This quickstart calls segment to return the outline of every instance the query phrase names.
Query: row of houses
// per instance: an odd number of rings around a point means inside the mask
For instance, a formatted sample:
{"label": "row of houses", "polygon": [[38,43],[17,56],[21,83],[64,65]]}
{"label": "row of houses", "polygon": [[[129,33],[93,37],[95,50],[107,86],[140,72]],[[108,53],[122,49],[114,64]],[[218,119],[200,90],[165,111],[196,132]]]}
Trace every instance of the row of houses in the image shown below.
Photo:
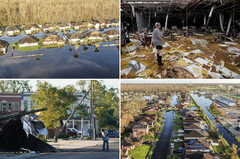
{"label": "row of houses", "polygon": [[[183,117],[183,129],[179,129],[178,132],[178,136],[183,136],[184,138],[185,155],[185,159],[193,158],[208,159],[213,159],[213,156],[210,154],[214,151],[212,146],[216,146],[220,145],[218,140],[209,139],[208,127],[207,126],[196,114],[195,112],[186,108],[184,108],[180,110],[180,111]],[[184,135],[179,135],[179,134],[183,134]]]}
{"label": "row of houses", "polygon": [[[116,29],[112,29],[108,31],[107,31],[102,34],[97,31],[93,31],[89,32],[85,35],[81,34],[77,32],[72,34],[66,34],[66,36],[65,36],[69,43],[75,43],[84,42],[86,36],[90,40],[102,39],[109,38],[114,38],[114,39],[119,37],[119,33]],[[50,35],[44,35],[42,38],[42,44],[45,45],[63,45],[65,44],[65,40],[58,35],[54,34]],[[19,47],[31,47],[38,46],[39,44],[39,39],[31,35],[29,36],[19,40]],[[6,51],[8,45],[9,44],[2,40],[0,40],[0,51]]]}
{"label": "row of houses", "polygon": [[49,32],[53,32],[57,30],[64,31],[68,30],[73,29],[77,31],[84,28],[87,29],[92,29],[101,30],[113,27],[119,27],[119,23],[116,21],[104,21],[98,22],[93,21],[89,22],[80,22],[68,23],[50,24],[50,23],[43,25],[39,25],[33,24],[22,27],[18,26],[12,26],[5,28],[1,27],[0,30],[0,35],[4,35],[3,34],[6,30],[7,35],[10,36],[15,36],[20,34],[21,30],[25,30],[23,31],[28,35],[32,34],[37,33],[42,30],[42,31],[46,33]]}
{"label": "row of houses", "polygon": [[[35,94],[35,92],[25,92],[21,93],[0,93],[0,116],[7,115],[23,111],[29,111],[33,109],[34,102],[32,101],[31,96]],[[83,136],[90,136],[89,131],[88,131],[91,125],[91,123],[89,119],[88,118],[84,118],[84,120],[82,121],[80,116],[75,116],[75,118],[70,120],[68,124],[66,126],[65,132],[63,133],[67,133],[67,129],[69,128],[73,128],[73,127],[79,130],[81,130],[82,127],[83,129]],[[78,92],[77,94],[78,100],[74,103],[72,105],[73,108],[75,108],[80,99],[84,96],[85,92]],[[86,109],[90,108],[89,107],[89,99],[90,101],[89,95],[87,95],[82,102],[82,104],[86,105]],[[54,135],[55,130],[49,129],[49,137],[53,137]],[[98,134],[98,122],[96,119],[96,128]],[[66,119],[65,119],[61,122],[65,123],[66,121]],[[83,122],[83,126],[82,124]]]}

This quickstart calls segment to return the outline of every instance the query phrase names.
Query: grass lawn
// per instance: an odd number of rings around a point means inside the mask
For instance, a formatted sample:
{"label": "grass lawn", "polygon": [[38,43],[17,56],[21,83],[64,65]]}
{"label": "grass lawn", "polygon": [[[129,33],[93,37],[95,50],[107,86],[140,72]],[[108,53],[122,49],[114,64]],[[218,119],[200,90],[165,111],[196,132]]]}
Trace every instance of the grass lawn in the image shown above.
{"label": "grass lawn", "polygon": [[149,150],[150,146],[151,145],[141,145],[143,146],[138,146],[134,149],[133,150],[129,150],[129,153],[133,159],[145,159],[145,157],[147,154]]}
{"label": "grass lawn", "polygon": [[176,121],[176,123],[182,123],[183,122],[182,119],[177,118]]}
{"label": "grass lawn", "polygon": [[60,48],[65,46],[63,45],[59,45],[55,44],[57,45],[43,45],[40,47],[45,48]]}
{"label": "grass lawn", "polygon": [[153,146],[152,147],[148,155],[147,159],[151,159],[152,157],[153,152],[156,146],[155,145]]}
{"label": "grass lawn", "polygon": [[146,141],[153,141],[154,139],[155,138],[150,135],[144,135],[142,136],[145,142]]}
{"label": "grass lawn", "polygon": [[22,51],[31,51],[38,50],[40,46],[41,45],[36,45],[38,46],[28,47],[18,47],[17,45],[16,49]]}
{"label": "grass lawn", "polygon": [[214,153],[220,154],[218,153],[223,153],[224,151],[222,146],[212,146],[214,151]]}
{"label": "grass lawn", "polygon": [[[182,155],[180,154],[173,154],[173,159],[178,159],[178,157],[181,157],[182,159]],[[171,155],[169,155],[168,154],[167,159],[171,159]]]}

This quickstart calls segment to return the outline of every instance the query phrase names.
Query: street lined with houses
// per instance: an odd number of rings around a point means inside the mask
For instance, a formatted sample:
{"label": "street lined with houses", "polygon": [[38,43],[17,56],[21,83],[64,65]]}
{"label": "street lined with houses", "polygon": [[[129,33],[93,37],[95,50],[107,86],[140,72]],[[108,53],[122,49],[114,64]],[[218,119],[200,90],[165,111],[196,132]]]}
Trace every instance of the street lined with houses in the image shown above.
{"label": "street lined with houses", "polygon": [[[235,136],[235,132],[239,133],[239,126],[237,122],[233,127],[222,125],[226,119],[220,115],[216,115],[216,111],[221,112],[221,109],[238,110],[239,102],[235,100],[222,97],[219,92],[225,92],[230,86],[226,85],[220,86],[218,85],[202,87],[197,85],[195,86],[174,86],[178,87],[174,90],[172,85],[166,85],[161,88],[161,85],[148,85],[137,85],[125,84],[121,95],[122,99],[122,105],[124,112],[128,112],[129,109],[139,114],[131,117],[130,114],[122,116],[122,122],[124,129],[122,133],[121,157],[126,159],[131,158],[143,158],[160,159],[181,158],[185,159],[192,158],[210,159],[217,158],[227,158],[231,156],[238,156],[240,152],[237,148],[240,147],[239,137]],[[152,125],[146,124],[150,121],[145,120],[145,123],[141,123],[141,116],[146,116],[150,113],[157,116],[158,122],[163,117],[162,124],[158,124],[157,119]],[[238,118],[239,114],[233,115],[228,110],[228,118]],[[232,88],[231,92],[238,92],[239,86]],[[135,137],[142,139],[137,142],[132,139]],[[219,103],[218,108],[215,108],[215,101]],[[146,100],[141,105],[138,103],[142,100]],[[160,132],[156,140],[155,133]],[[135,126],[138,124],[142,124],[141,128]],[[206,92],[206,88],[213,90]],[[235,127],[235,131],[231,130]],[[145,133],[141,133],[143,129]],[[158,129],[155,128],[158,125]]]}

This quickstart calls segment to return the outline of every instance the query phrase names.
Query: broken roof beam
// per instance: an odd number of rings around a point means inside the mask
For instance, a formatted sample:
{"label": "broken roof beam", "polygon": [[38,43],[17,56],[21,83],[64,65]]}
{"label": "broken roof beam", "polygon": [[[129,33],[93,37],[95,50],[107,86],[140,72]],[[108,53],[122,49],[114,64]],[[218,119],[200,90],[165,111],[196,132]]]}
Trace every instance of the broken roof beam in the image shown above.
{"label": "broken roof beam", "polygon": [[43,109],[32,110],[27,112],[25,111],[20,112],[8,115],[0,116],[0,121],[6,120],[12,118],[18,118],[25,115],[32,114],[36,112],[45,111],[48,109],[46,108],[41,108]]}

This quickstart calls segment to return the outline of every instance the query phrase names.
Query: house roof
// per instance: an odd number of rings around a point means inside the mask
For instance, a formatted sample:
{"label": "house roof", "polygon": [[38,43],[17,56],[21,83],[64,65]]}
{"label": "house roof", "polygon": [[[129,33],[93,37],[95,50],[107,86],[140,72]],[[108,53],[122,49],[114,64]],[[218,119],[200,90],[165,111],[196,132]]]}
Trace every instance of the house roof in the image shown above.
{"label": "house roof", "polygon": [[68,36],[69,39],[82,39],[83,37],[83,35],[77,32],[74,32],[76,33],[65,35]]}
{"label": "house roof", "polygon": [[60,27],[64,27],[68,26],[68,25],[64,23],[61,23],[57,25]]}
{"label": "house roof", "polygon": [[38,43],[38,39],[37,38],[33,36],[29,36],[29,37],[24,38],[20,40],[19,39],[19,44],[30,43]]}
{"label": "house roof", "polygon": [[140,142],[144,139],[141,137],[136,137],[130,136],[132,137],[129,137],[132,142]]}
{"label": "house roof", "polygon": [[84,24],[81,22],[76,22],[78,23],[73,23],[70,25],[75,26],[79,26]]}
{"label": "house roof", "polygon": [[188,123],[190,124],[185,124],[184,126],[184,130],[193,129],[201,129],[200,123]]}
{"label": "house roof", "polygon": [[55,26],[50,24],[46,24],[41,27],[45,28],[53,27]]}
{"label": "house roof", "polygon": [[115,29],[113,29],[103,32],[104,34],[109,35],[119,35],[119,31]]}
{"label": "house roof", "polygon": [[44,35],[42,38],[42,40],[43,42],[48,41],[63,41],[63,39],[59,36],[55,34],[51,35]]}
{"label": "house roof", "polygon": [[89,32],[85,34],[87,37],[101,37],[103,35],[101,33],[95,30],[96,31]]}
{"label": "house roof", "polygon": [[2,40],[0,40],[0,48],[4,48],[10,44],[6,41]]}
{"label": "house roof", "polygon": [[196,119],[197,118],[191,119],[185,118],[187,119],[183,119],[183,123],[185,124],[190,123],[200,123],[200,120]]}
{"label": "house roof", "polygon": [[37,25],[33,24],[31,25],[25,26],[24,29],[26,30],[30,30],[32,28],[39,28]]}
{"label": "house roof", "polygon": [[133,125],[133,129],[146,129],[147,127],[147,125],[137,124],[139,125]]}
{"label": "house roof", "polygon": [[206,137],[210,135],[206,132],[204,132],[200,130],[187,130],[185,131],[184,132],[184,137]]}
{"label": "house roof", "polygon": [[207,140],[205,139],[192,139],[190,140],[185,140],[184,143],[186,149],[209,149],[210,145],[209,145]]}
{"label": "house roof", "polygon": [[10,26],[12,27],[8,27],[7,30],[8,31],[20,30],[15,26]]}
{"label": "house roof", "polygon": [[124,138],[122,141],[122,145],[123,147],[136,145],[132,142],[132,141],[127,138]]}

